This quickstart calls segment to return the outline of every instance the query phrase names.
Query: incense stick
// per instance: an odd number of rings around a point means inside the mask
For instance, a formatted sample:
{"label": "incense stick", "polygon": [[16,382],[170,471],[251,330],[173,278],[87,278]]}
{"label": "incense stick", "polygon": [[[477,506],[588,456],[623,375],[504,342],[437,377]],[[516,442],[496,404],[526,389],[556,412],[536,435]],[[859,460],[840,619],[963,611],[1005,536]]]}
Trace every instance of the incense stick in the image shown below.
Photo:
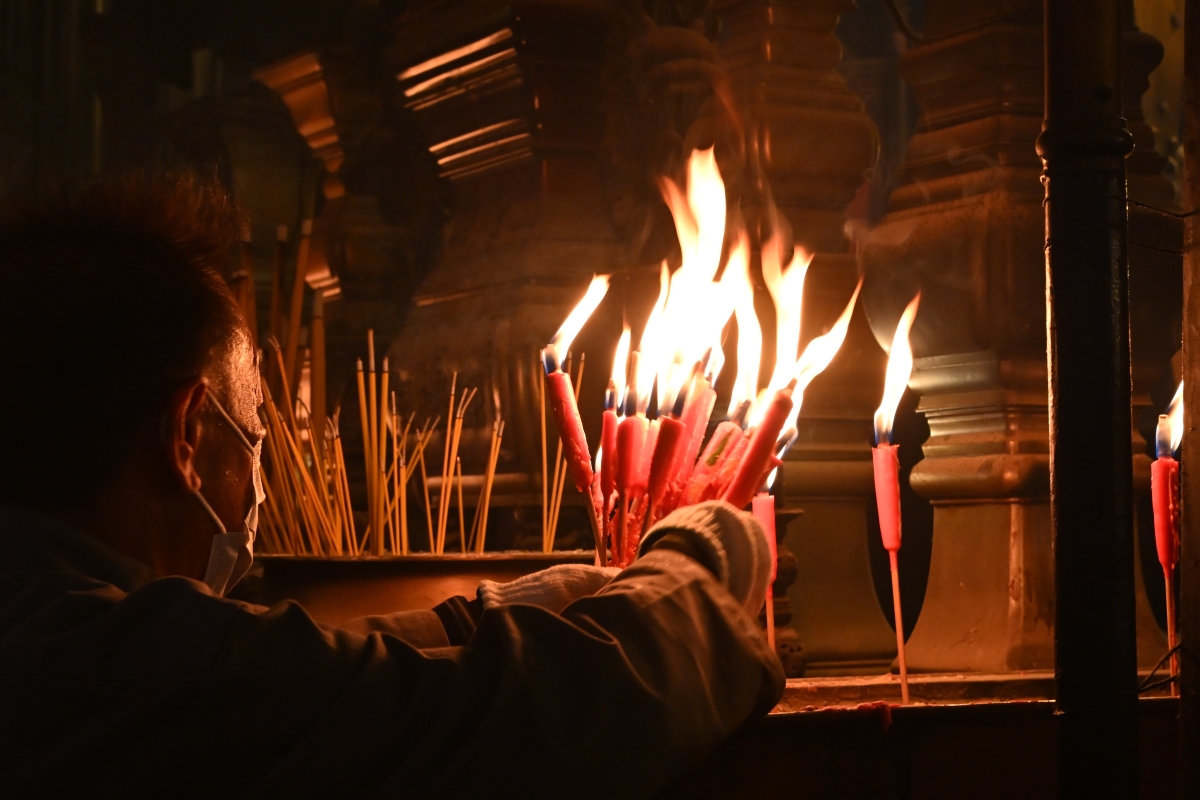
{"label": "incense stick", "polygon": [[[286,354],[284,365],[286,374],[293,381],[297,380],[296,360],[299,342],[299,334],[307,271],[307,266],[313,220],[304,220],[301,226],[297,254],[295,273],[285,342]],[[288,388],[294,388],[285,382]]]}
{"label": "incense stick", "polygon": [[548,480],[547,447],[547,426],[545,402],[545,381],[542,375],[542,365],[539,357],[535,373],[538,377],[540,419],[542,483],[542,532],[543,550],[548,537]]}
{"label": "incense stick", "polygon": [[458,515],[460,539],[460,549],[462,553],[466,552],[467,533],[465,525],[463,502],[463,476],[461,458],[456,459],[457,485]]}

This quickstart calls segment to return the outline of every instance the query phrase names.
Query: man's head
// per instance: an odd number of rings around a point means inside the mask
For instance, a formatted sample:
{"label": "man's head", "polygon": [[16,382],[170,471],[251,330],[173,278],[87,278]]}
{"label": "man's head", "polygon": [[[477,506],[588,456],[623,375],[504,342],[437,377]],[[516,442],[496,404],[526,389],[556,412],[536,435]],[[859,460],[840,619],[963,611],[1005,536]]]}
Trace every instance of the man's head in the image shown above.
{"label": "man's head", "polygon": [[[0,219],[0,358],[8,377],[1,392],[0,503],[36,508],[63,518],[163,573],[201,576],[215,525],[192,493],[201,490],[229,529],[239,528],[253,495],[251,458],[238,433],[253,443],[259,440],[257,356],[244,321],[220,274],[233,250],[242,218],[218,186],[187,177],[128,177],[99,184],[77,196],[60,196],[37,207],[7,208]],[[231,430],[213,401],[226,408],[238,430]]]}

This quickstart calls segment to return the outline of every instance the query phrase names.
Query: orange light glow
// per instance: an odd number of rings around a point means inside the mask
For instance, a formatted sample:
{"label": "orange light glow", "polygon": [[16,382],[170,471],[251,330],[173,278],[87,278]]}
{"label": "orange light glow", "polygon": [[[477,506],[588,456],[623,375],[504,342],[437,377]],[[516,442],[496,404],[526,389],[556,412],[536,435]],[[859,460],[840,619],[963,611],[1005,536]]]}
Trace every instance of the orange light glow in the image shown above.
{"label": "orange light glow", "polygon": [[[611,376],[615,393],[614,402],[619,405],[622,401],[626,386],[628,363],[628,358],[631,342],[631,328],[625,324],[615,352]],[[616,410],[620,413],[619,406]]]}
{"label": "orange light glow", "polygon": [[920,296],[919,291],[903,312],[898,324],[892,342],[886,372],[884,391],[882,401],[874,416],[874,426],[877,445],[888,444],[891,440],[891,434],[896,410],[910,378],[913,364],[913,357],[909,338],[909,334],[919,306]]}
{"label": "orange light glow", "polygon": [[570,347],[578,333],[607,293],[609,286],[609,275],[594,276],[584,297],[569,314],[546,348],[549,354],[553,358],[555,367],[561,365]]}

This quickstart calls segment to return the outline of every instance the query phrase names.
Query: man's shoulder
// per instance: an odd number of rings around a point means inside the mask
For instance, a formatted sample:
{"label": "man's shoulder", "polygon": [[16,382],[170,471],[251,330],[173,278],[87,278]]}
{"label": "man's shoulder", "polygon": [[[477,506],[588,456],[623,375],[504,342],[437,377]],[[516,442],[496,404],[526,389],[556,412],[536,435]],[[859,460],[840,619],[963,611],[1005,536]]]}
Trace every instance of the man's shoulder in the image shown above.
{"label": "man's shoulder", "polygon": [[238,611],[238,605],[210,595],[199,583],[183,578],[161,578],[130,593],[100,580],[66,572],[38,571],[0,574],[0,674],[84,675],[98,682],[211,671],[230,623]]}

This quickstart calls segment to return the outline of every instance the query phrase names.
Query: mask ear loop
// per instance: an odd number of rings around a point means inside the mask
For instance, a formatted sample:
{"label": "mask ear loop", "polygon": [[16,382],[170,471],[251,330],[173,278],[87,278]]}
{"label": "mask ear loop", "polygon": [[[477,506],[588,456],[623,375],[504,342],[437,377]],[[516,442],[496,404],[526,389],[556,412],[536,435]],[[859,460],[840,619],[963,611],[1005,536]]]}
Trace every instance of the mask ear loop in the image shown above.
{"label": "mask ear loop", "polygon": [[203,496],[199,490],[197,490],[191,493],[197,498],[211,518],[223,534],[229,532],[222,521],[208,502]]}
{"label": "mask ear loop", "polygon": [[206,392],[206,397],[210,400],[221,415],[235,432],[243,444],[251,453],[255,453],[255,447],[251,444],[246,436],[210,390]]}

